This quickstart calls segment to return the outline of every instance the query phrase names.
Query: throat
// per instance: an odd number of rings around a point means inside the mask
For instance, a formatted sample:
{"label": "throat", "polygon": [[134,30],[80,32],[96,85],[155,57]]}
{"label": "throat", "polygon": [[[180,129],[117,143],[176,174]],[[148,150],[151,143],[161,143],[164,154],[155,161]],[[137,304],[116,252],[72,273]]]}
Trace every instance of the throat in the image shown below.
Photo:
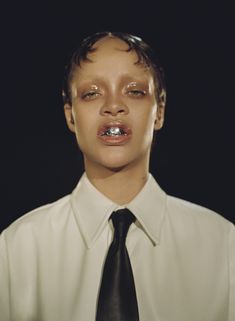
{"label": "throat", "polygon": [[90,181],[101,193],[114,202],[119,205],[123,205],[129,203],[141,190],[145,184],[148,178],[148,173],[140,175],[136,175],[134,176],[129,173],[124,173],[120,171],[118,172],[113,172],[105,177],[95,177],[91,176],[87,173],[88,178]]}

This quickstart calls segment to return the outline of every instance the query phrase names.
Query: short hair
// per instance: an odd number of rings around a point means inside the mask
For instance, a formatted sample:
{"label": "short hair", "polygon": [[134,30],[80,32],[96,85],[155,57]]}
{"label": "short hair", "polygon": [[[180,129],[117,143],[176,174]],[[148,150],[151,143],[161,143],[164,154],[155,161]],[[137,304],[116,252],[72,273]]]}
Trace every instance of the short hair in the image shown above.
{"label": "short hair", "polygon": [[106,37],[112,37],[120,39],[128,45],[127,52],[134,50],[138,57],[136,64],[143,64],[149,68],[153,74],[155,86],[155,95],[158,102],[165,102],[166,88],[164,71],[158,57],[154,53],[151,47],[141,39],[141,38],[128,33],[103,31],[105,32],[98,32],[87,37],[82,41],[80,46],[75,50],[65,68],[65,71],[62,94],[64,103],[72,104],[71,90],[70,88],[73,75],[75,68],[80,66],[82,61],[89,61],[88,54],[95,51],[94,44],[99,40]]}

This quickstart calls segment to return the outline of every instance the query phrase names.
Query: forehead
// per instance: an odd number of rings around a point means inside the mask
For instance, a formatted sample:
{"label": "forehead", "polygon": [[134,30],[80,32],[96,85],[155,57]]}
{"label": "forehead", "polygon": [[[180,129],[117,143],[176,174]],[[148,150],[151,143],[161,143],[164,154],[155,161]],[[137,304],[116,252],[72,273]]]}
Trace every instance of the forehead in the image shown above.
{"label": "forehead", "polygon": [[107,37],[102,38],[95,43],[92,47],[93,50],[94,48],[96,52],[99,50],[105,52],[110,53],[114,51],[119,51],[125,52],[129,49],[129,45],[124,41],[118,38],[112,37],[107,36]]}
{"label": "forehead", "polygon": [[117,77],[124,73],[132,75],[138,77],[147,77],[151,76],[150,70],[147,66],[142,63],[138,63],[139,59],[137,54],[135,50],[128,51],[129,47],[126,42],[118,38],[106,37],[101,39],[94,44],[92,48],[94,50],[87,55],[88,60],[84,61],[81,61],[80,66],[76,68],[78,72],[74,76],[81,78],[82,77],[88,78],[95,75],[97,76],[108,77],[115,74]]}

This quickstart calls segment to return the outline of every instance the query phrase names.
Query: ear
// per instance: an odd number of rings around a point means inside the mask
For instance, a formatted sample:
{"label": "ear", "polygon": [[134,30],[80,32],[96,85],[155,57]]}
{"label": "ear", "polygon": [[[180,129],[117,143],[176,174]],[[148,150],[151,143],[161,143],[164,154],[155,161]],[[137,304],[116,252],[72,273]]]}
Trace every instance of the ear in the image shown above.
{"label": "ear", "polygon": [[165,91],[162,91],[161,95],[159,97],[159,101],[157,106],[157,110],[155,122],[154,127],[155,130],[159,130],[163,127],[164,121],[165,110],[166,100],[166,95]]}
{"label": "ear", "polygon": [[75,124],[72,108],[73,107],[69,104],[67,102],[64,106],[64,111],[67,125],[70,130],[74,133],[75,133]]}

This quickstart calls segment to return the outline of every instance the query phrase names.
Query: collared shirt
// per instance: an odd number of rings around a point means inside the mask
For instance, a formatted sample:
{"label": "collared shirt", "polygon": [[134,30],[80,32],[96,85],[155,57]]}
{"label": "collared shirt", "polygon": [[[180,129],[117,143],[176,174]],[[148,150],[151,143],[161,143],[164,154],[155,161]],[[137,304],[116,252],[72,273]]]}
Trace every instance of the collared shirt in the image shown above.
{"label": "collared shirt", "polygon": [[[1,234],[0,245],[0,321],[95,321],[96,308],[104,261],[113,236],[113,227],[109,217],[119,206],[104,196],[92,185],[84,173],[73,193],[53,203],[34,210],[17,220]],[[126,243],[130,258],[134,276],[140,317],[140,321],[235,321],[235,230],[234,225],[215,213],[200,206],[166,195],[150,174],[149,179],[138,195],[126,206],[138,219],[132,224],[128,233]]]}

